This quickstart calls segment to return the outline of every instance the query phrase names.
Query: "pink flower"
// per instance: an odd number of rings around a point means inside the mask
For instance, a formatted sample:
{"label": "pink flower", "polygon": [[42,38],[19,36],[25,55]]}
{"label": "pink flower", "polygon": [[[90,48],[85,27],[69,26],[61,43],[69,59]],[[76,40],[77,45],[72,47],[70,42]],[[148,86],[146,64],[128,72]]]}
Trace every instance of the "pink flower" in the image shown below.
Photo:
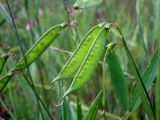
{"label": "pink flower", "polygon": [[32,20],[28,20],[30,21],[26,24],[26,30],[30,30],[33,26],[34,28],[34,22]]}

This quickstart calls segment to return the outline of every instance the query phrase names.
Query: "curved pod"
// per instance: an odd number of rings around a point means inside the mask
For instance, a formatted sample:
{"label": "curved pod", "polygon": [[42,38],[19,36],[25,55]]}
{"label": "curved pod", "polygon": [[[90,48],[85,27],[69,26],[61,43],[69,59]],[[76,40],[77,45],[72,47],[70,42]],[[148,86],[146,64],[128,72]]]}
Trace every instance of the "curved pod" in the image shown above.
{"label": "curved pod", "polygon": [[94,41],[90,47],[90,48],[87,53],[87,54],[84,59],[79,69],[74,78],[70,87],[66,93],[64,94],[63,98],[71,92],[76,90],[80,88],[88,81],[96,67],[97,64],[101,57],[102,56],[105,45],[106,37],[107,34],[109,29],[107,28],[103,28],[98,34],[96,38],[95,37]]}
{"label": "curved pod", "polygon": [[23,59],[23,56],[19,61],[15,69],[13,70],[19,71],[24,69],[34,62],[48,47],[55,39],[59,34],[62,30],[62,29],[66,27],[66,24],[62,24],[58,25],[52,28],[42,35],[42,36],[33,46],[25,55]]}
{"label": "curved pod", "polygon": [[85,57],[86,56],[89,49],[97,35],[103,28],[103,26],[102,28],[103,24],[104,23],[100,24],[91,29],[86,35],[82,41],[74,52],[73,55],[72,55],[64,66],[59,74],[52,82],[53,83],[60,79],[63,79],[71,77],[75,74],[81,65]]}

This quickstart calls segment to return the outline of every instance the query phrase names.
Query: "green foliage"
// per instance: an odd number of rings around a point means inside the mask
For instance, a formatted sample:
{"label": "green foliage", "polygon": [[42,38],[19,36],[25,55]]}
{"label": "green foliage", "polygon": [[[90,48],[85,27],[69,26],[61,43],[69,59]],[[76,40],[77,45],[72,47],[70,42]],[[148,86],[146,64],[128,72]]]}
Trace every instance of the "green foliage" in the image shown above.
{"label": "green foliage", "polygon": [[146,113],[147,112],[149,119],[154,120],[155,118],[155,117],[152,107],[148,94],[143,82],[142,78],[138,69],[132,56],[127,45],[121,32],[119,28],[118,29],[118,30],[122,36],[122,39],[121,40],[123,44],[128,58],[132,65],[132,66],[134,69],[136,80],[138,90],[139,90],[142,102],[145,108]]}
{"label": "green foliage", "polygon": [[125,110],[126,112],[129,108],[128,92],[127,80],[126,82],[126,80],[121,67],[119,63],[118,59],[115,53],[110,52],[106,57],[107,57],[108,68],[109,70],[112,82],[112,84],[115,90],[115,92],[120,102],[123,106],[123,107]]}
{"label": "green foliage", "polygon": [[7,60],[9,56],[7,55],[2,55],[4,56],[0,56],[0,75],[2,71]]}
{"label": "green foliage", "polygon": [[[52,1],[55,4],[50,4],[51,1],[32,1],[26,0],[22,1],[18,0],[14,1],[5,0],[0,2],[0,93],[0,119],[8,119],[12,120],[21,119],[34,120],[32,119],[43,120],[96,120],[115,120],[125,120],[129,119],[134,120],[140,119],[151,120],[160,120],[160,69],[159,35],[160,29],[159,18],[160,0],[151,1],[151,0],[136,1],[132,0],[119,1],[113,0],[83,0],[69,1],[65,0],[61,1]],[[115,23],[108,23],[103,21],[117,22]],[[67,22],[60,24],[65,21]],[[10,24],[5,24],[7,22]]]}
{"label": "green foliage", "polygon": [[[142,77],[144,85],[148,91],[151,86],[153,82],[153,81],[155,78],[158,65],[158,52],[157,50],[153,57],[150,63],[146,69]],[[138,89],[136,88],[133,93],[131,102],[130,107],[131,111],[133,111],[137,109],[141,102],[140,95],[138,94],[140,94]]]}
{"label": "green foliage", "polygon": [[[160,119],[160,107],[159,109],[160,101],[160,93],[159,95],[160,91],[160,65],[159,67],[160,63],[160,49],[158,49],[158,60],[157,58],[158,64],[157,76],[156,87],[155,92],[156,96],[155,100],[156,108],[155,106],[156,114],[156,119]],[[160,44],[159,43],[159,45],[160,45]]]}
{"label": "green foliage", "polygon": [[0,79],[0,94],[6,86],[10,79],[11,79],[12,75],[10,74],[7,75]]}
{"label": "green foliage", "polygon": [[12,21],[10,16],[5,8],[0,1],[0,12],[7,21],[8,23],[12,25]]}
{"label": "green foliage", "polygon": [[83,120],[96,120],[97,113],[101,103],[101,98],[102,92],[101,90],[91,105],[89,110],[86,114]]}

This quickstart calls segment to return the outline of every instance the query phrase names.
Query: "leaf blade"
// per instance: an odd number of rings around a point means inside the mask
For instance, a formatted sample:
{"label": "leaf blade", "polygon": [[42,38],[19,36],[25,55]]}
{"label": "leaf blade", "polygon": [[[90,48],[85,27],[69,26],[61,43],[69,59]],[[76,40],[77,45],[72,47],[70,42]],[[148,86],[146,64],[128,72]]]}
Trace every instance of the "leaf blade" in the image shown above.
{"label": "leaf blade", "polygon": [[102,91],[100,91],[95,99],[91,105],[91,107],[90,107],[88,112],[86,114],[83,120],[96,120],[96,116],[98,112],[98,110],[100,106],[101,99]]}
{"label": "leaf blade", "polygon": [[160,106],[159,108],[160,104],[160,47],[158,50],[158,66],[157,75],[156,86],[156,90],[155,92],[156,96],[155,101],[156,109],[155,107],[156,113],[156,119],[159,120],[160,118]]}
{"label": "leaf blade", "polygon": [[[144,84],[147,90],[149,90],[150,87],[156,75],[156,72],[158,64],[158,51],[156,51],[151,61],[149,66],[146,68],[145,72],[142,77]],[[137,88],[136,88],[133,94],[132,101],[131,99],[130,109],[131,111],[135,111],[136,109],[140,104],[141,103],[140,94]]]}
{"label": "leaf blade", "polygon": [[123,36],[123,35],[118,27],[117,28],[117,29],[121,35],[122,39],[121,37],[121,42],[122,42],[126,53],[129,60],[132,64],[132,66],[134,69],[136,78],[137,88],[139,89],[141,98],[142,100],[143,105],[145,108],[145,110],[149,118],[149,119],[154,120],[155,120],[155,116],[153,110],[153,108],[150,101],[147,91],[145,87],[141,76],[136,65],[132,56],[127,45],[124,37]]}
{"label": "leaf blade", "polygon": [[0,75],[2,71],[7,60],[9,56],[7,55],[2,55],[4,56],[0,56]]}
{"label": "leaf blade", "polygon": [[9,24],[13,25],[12,20],[10,16],[5,8],[0,1],[0,13],[2,14]]}
{"label": "leaf blade", "polygon": [[115,90],[115,92],[117,96],[117,97],[124,108],[126,112],[129,108],[128,91],[127,83],[121,67],[117,57],[115,53],[113,52],[109,52],[107,56],[107,60],[108,66],[109,71],[112,82],[112,84]]}
{"label": "leaf blade", "polygon": [[0,93],[2,93],[2,92],[5,88],[10,79],[11,79],[12,75],[10,74],[7,75],[0,79]]}

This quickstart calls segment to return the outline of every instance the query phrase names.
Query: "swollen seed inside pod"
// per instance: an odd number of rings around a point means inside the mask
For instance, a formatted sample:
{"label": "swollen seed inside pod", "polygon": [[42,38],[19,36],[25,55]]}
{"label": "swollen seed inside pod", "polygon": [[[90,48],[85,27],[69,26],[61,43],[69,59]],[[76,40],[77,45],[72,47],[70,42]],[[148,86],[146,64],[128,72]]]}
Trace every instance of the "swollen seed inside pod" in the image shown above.
{"label": "swollen seed inside pod", "polygon": [[68,91],[66,92],[64,96],[67,95],[66,93],[70,94],[69,93],[71,92],[78,89],[84,85],[89,79],[97,64],[100,58],[103,53],[104,48],[105,44],[104,44],[105,42],[106,34],[108,31],[107,32],[105,27],[104,29],[100,31],[96,38],[94,38],[94,40],[89,49],[78,71],[75,76],[71,85]]}
{"label": "swollen seed inside pod", "polygon": [[85,56],[87,51],[92,43],[94,38],[95,38],[96,34],[100,29],[101,31],[101,28],[97,26],[91,30],[86,36],[83,40],[81,44],[80,42],[80,46],[78,46],[78,47],[74,53],[69,60],[64,68],[65,69],[62,69],[61,73],[60,73],[63,78],[69,77],[74,74],[79,67],[82,61],[83,61],[83,57]]}

